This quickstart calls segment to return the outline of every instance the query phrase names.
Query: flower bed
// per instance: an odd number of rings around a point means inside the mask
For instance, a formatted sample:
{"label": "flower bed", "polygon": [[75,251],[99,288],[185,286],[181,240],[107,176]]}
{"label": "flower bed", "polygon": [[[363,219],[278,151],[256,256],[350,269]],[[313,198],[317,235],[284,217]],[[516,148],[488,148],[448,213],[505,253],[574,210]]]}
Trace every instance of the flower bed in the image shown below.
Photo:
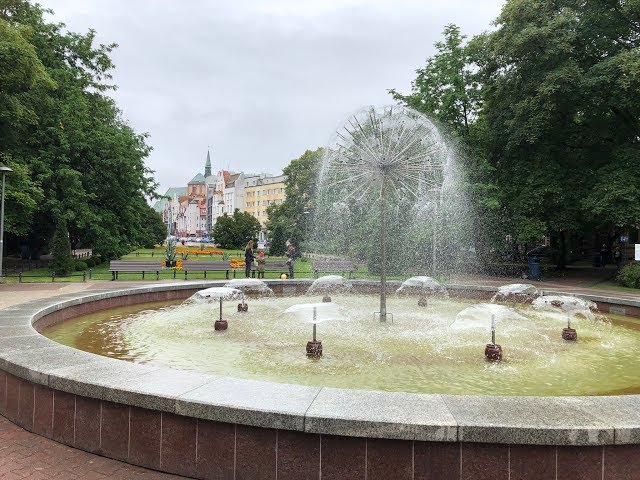
{"label": "flower bed", "polygon": [[224,252],[222,250],[211,248],[199,249],[187,248],[175,248],[175,252],[181,254],[208,255],[224,255]]}
{"label": "flower bed", "polygon": [[[178,260],[175,262],[175,266],[169,267],[168,268],[172,270],[182,270],[183,268],[183,262],[182,260]],[[167,267],[167,261],[163,261],[162,264],[163,267]]]}
{"label": "flower bed", "polygon": [[245,267],[245,263],[244,259],[231,259],[230,261],[230,265],[232,269],[243,268]]}

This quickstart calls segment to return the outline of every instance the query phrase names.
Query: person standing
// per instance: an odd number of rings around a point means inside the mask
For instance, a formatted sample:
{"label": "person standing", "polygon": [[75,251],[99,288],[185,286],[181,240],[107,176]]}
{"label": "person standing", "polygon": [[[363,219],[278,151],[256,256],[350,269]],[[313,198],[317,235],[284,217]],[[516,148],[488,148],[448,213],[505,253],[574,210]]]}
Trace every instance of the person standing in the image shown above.
{"label": "person standing", "polygon": [[600,266],[604,268],[605,267],[608,255],[608,248],[606,244],[607,243],[603,243],[600,249]]}
{"label": "person standing", "polygon": [[257,278],[261,278],[264,279],[264,275],[265,271],[266,261],[265,257],[264,252],[261,251],[258,256],[257,261]]}
{"label": "person standing", "polygon": [[255,259],[252,249],[253,249],[253,240],[249,240],[246,246],[245,251],[245,274],[246,278],[250,278],[251,268]]}
{"label": "person standing", "polygon": [[622,257],[622,253],[620,247],[616,246],[614,251],[613,256],[614,261],[618,270],[620,269],[621,265]]}
{"label": "person standing", "polygon": [[287,262],[289,269],[289,278],[292,279],[294,278],[294,269],[295,261],[296,255],[297,257],[296,250],[294,244],[290,243],[287,250],[286,255],[288,258]]}

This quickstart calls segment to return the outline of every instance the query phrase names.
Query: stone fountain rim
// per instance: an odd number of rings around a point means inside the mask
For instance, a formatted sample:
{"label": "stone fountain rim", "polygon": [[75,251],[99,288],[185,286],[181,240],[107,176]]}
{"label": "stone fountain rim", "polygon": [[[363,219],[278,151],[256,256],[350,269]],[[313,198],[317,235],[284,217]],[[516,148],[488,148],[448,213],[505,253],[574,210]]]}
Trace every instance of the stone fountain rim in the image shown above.
{"label": "stone fountain rim", "polygon": [[[0,369],[27,381],[77,395],[201,419],[321,434],[427,441],[549,445],[595,445],[640,444],[640,395],[586,397],[478,396],[369,391],[283,384],[216,376],[137,364],[99,356],[61,345],[40,335],[33,327],[39,320],[54,312],[86,303],[112,298],[166,291],[204,288],[225,283],[219,280],[148,285],[64,295],[30,302],[0,310]],[[575,294],[581,298],[618,305],[640,307],[640,301],[609,296]],[[495,286],[447,285],[447,289],[489,292],[498,290]],[[271,284],[291,288],[312,282],[301,280],[266,280]],[[378,282],[354,280],[362,284]]]}

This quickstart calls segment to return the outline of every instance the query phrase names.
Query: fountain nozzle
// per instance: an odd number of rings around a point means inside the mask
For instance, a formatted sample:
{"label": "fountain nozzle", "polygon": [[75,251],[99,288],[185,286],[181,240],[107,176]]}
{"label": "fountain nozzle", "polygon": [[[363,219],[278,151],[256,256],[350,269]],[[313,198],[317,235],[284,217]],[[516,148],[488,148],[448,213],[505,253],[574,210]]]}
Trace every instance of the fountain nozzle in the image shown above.
{"label": "fountain nozzle", "polygon": [[222,319],[222,298],[221,296],[219,300],[220,304],[219,315],[219,319],[215,321],[214,326],[214,330],[217,331],[222,331],[227,329],[228,327],[228,323],[227,321]]}
{"label": "fountain nozzle", "polygon": [[573,328],[571,326],[571,316],[569,313],[567,316],[567,327],[563,328],[562,333],[562,337],[564,340],[571,341],[576,341],[577,339],[577,331]]}
{"label": "fountain nozzle", "polygon": [[485,356],[487,360],[492,361],[500,361],[502,358],[502,350],[501,345],[495,344],[495,334],[496,328],[495,315],[491,314],[491,343],[487,344],[485,348]]}
{"label": "fountain nozzle", "polygon": [[321,341],[316,341],[316,327],[317,313],[317,309],[315,306],[313,309],[313,336],[312,341],[308,341],[306,347],[306,353],[307,357],[312,358],[318,358],[322,356],[322,345]]}

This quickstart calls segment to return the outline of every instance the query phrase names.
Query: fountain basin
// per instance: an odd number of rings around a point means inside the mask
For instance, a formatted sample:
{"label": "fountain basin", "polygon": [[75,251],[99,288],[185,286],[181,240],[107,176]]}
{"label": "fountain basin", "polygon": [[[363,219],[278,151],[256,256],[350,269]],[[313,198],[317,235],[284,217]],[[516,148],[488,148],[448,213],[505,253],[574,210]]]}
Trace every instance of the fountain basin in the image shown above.
{"label": "fountain basin", "polygon": [[[60,345],[41,336],[36,329],[85,313],[122,305],[185,298],[200,289],[225,282],[184,282],[104,291],[37,301],[0,311],[0,413],[27,429],[69,445],[141,465],[190,476],[203,477],[213,465],[231,479],[234,474],[249,476],[253,464],[261,470],[291,467],[294,457],[308,459],[303,468],[319,469],[320,457],[324,473],[341,462],[375,473],[376,469],[391,464],[398,478],[413,467],[416,474],[442,468],[441,478],[470,478],[485,461],[492,459],[491,470],[497,479],[526,465],[541,469],[547,458],[556,472],[575,470],[575,448],[580,449],[584,472],[617,468],[613,459],[625,454],[634,460],[640,455],[640,396],[574,397],[503,397],[377,392],[281,384],[200,374],[108,359]],[[640,316],[640,302],[606,297],[589,297],[604,311]],[[275,292],[302,293],[310,283],[299,280],[268,282]],[[449,291],[489,299],[496,289],[460,286]],[[207,452],[203,438],[217,438],[217,445],[239,461],[228,463],[219,450]],[[438,465],[425,461],[425,455],[435,455]],[[624,466],[640,469],[637,459]],[[519,463],[508,461],[516,454],[524,461]]]}

